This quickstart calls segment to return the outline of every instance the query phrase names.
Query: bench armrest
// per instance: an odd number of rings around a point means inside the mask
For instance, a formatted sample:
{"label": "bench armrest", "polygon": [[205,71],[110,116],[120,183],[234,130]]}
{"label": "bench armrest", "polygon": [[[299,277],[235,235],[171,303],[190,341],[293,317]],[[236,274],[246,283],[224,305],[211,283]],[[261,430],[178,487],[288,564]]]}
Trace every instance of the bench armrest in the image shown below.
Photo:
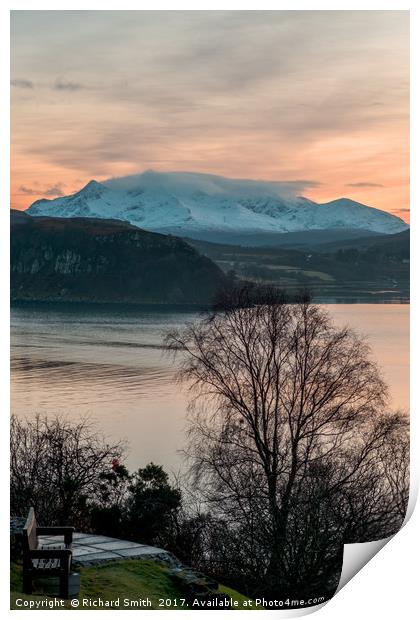
{"label": "bench armrest", "polygon": [[43,559],[41,558],[53,559],[65,557],[69,557],[72,555],[72,551],[69,549],[41,549],[39,550],[31,550],[27,552],[27,556],[33,559]]}
{"label": "bench armrest", "polygon": [[75,528],[70,526],[59,526],[41,527],[37,526],[37,535],[64,535],[65,543],[67,544],[71,544],[74,531]]}

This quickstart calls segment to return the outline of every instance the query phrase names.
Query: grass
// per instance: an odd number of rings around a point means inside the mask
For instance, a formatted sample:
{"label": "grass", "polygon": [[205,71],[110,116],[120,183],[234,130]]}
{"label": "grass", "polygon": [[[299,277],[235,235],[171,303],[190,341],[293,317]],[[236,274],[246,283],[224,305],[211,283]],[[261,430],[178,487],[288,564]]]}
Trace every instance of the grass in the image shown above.
{"label": "grass", "polygon": [[[168,570],[164,565],[150,560],[124,560],[96,566],[77,569],[81,576],[81,588],[79,598],[79,609],[184,609],[188,608],[182,601],[183,595],[174,583]],[[56,608],[51,606],[55,599],[39,592],[32,595],[25,595],[21,593],[22,585],[22,566],[17,563],[11,563],[11,609],[29,609],[30,604],[36,610],[36,604],[44,603],[41,609]],[[251,608],[247,603],[249,599],[233,589],[220,585],[218,590],[226,594],[238,603],[232,609],[256,609],[255,603]],[[84,605],[83,599],[90,601],[103,601],[101,607]],[[70,601],[62,601],[59,608],[72,609]],[[149,601],[147,605],[139,601]],[[23,602],[18,603],[19,599]]]}

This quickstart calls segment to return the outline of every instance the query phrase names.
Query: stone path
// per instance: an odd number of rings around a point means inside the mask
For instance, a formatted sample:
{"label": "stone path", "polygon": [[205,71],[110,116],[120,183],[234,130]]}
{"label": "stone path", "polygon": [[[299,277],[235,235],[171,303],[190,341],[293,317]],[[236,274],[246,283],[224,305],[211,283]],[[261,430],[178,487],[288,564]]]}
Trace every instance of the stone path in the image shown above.
{"label": "stone path", "polygon": [[[78,533],[73,534],[73,565],[86,566],[99,564],[116,560],[127,559],[149,559],[160,560],[170,564],[174,564],[175,558],[170,553],[160,548],[155,547],[109,537],[90,534]],[[57,546],[62,542],[62,538],[50,536],[39,536],[39,542],[43,548],[47,548]]]}

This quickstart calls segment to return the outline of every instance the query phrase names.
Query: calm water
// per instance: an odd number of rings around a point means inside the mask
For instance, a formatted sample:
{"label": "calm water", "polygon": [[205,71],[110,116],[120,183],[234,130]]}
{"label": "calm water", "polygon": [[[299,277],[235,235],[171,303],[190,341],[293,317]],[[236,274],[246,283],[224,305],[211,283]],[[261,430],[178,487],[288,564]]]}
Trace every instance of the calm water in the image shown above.
{"label": "calm water", "polygon": [[[173,471],[178,469],[182,459],[176,451],[183,447],[187,396],[174,381],[175,365],[162,346],[162,336],[167,330],[198,318],[197,314],[177,311],[123,310],[95,309],[78,307],[71,310],[26,307],[12,309],[12,380],[12,411],[20,417],[30,417],[37,413],[48,414],[59,413],[74,418],[87,414],[98,421],[104,433],[114,439],[126,438],[129,443],[128,465],[132,470],[152,460]],[[348,324],[369,337],[374,357],[381,365],[384,376],[390,387],[394,406],[408,410],[409,354],[409,305],[378,305],[327,305],[338,324]]]}

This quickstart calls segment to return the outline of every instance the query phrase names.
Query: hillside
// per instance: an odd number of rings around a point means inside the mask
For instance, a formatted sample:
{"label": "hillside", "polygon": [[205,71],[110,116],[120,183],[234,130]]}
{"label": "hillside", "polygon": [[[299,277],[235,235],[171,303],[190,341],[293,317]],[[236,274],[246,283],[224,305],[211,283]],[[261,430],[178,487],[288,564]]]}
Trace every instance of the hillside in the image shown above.
{"label": "hillside", "polygon": [[84,218],[34,218],[23,213],[14,211],[11,217],[11,295],[13,301],[66,301],[165,304],[207,304],[225,280],[223,273],[209,258],[204,257],[184,241],[174,237],[147,232],[123,222],[119,221]]}
{"label": "hillside", "polygon": [[303,288],[310,290],[316,301],[357,301],[361,302],[378,301],[409,301],[410,253],[410,235],[408,230],[394,235],[369,236],[356,239],[336,241],[330,244],[318,245],[313,248],[261,247],[235,246],[188,239],[189,243],[212,260],[231,277],[234,271],[237,278],[270,284],[294,293]]}
{"label": "hillside", "polygon": [[381,254],[389,255],[391,254],[395,256],[401,255],[402,258],[409,258],[410,240],[410,229],[392,235],[358,236],[321,242],[317,244],[316,251],[330,254],[339,250],[346,250],[351,248],[363,251],[369,248],[378,250]]}
{"label": "hillside", "polygon": [[365,237],[382,236],[380,237],[388,236],[378,233],[350,228],[342,228],[338,229],[332,229],[308,230],[282,233],[252,232],[241,232],[235,233],[220,231],[213,231],[209,232],[201,231],[198,236],[193,232],[187,231],[190,236],[182,234],[183,238],[188,239],[213,243],[246,247],[263,247],[299,249],[317,249],[319,246],[346,240],[359,240]]}
{"label": "hillside", "polygon": [[35,202],[28,208],[28,213],[35,216],[115,218],[120,219],[146,230],[211,241],[235,244],[241,244],[240,238],[277,235],[303,231],[367,231],[371,233],[393,234],[408,229],[407,224],[394,215],[345,198],[321,204],[295,194],[287,183],[225,178],[213,175],[193,173],[165,173],[148,171],[141,174],[98,182],[93,180],[76,193],[51,200],[43,199]]}

